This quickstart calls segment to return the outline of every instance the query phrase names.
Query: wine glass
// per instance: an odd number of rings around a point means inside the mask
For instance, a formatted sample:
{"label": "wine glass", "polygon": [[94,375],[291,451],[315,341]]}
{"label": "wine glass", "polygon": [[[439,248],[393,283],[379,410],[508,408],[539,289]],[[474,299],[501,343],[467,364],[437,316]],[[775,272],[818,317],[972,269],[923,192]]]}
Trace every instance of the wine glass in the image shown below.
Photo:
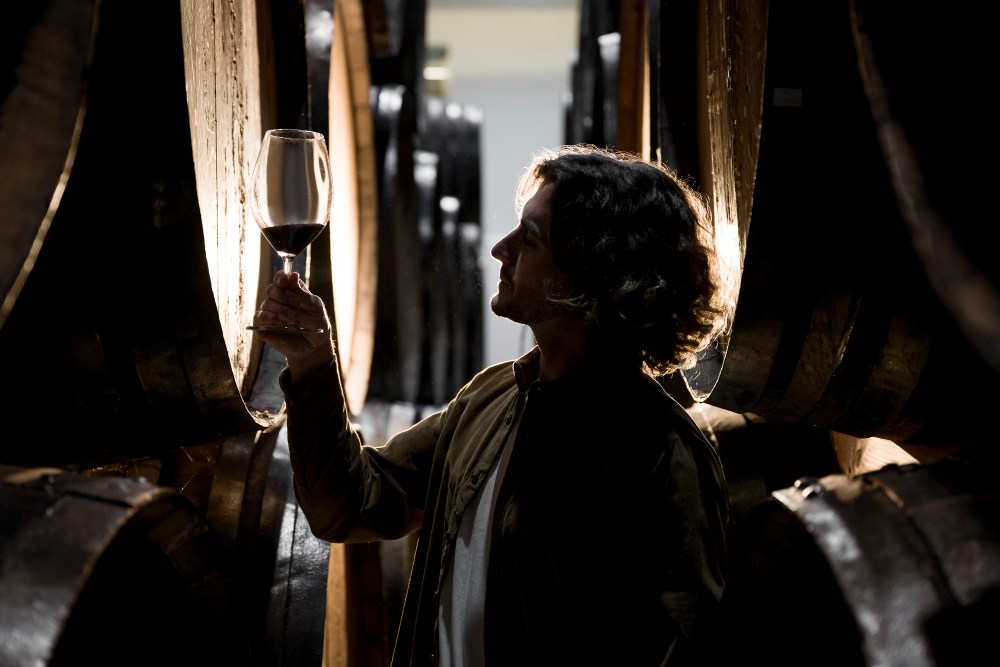
{"label": "wine glass", "polygon": [[[313,131],[294,129],[270,129],[264,135],[252,174],[250,205],[252,212],[263,236],[283,261],[284,272],[291,273],[293,260],[320,234],[328,222],[332,204],[332,183],[330,178],[328,150],[323,134]],[[324,329],[312,329],[293,323],[274,323],[274,324],[246,327],[251,330],[323,333]]]}

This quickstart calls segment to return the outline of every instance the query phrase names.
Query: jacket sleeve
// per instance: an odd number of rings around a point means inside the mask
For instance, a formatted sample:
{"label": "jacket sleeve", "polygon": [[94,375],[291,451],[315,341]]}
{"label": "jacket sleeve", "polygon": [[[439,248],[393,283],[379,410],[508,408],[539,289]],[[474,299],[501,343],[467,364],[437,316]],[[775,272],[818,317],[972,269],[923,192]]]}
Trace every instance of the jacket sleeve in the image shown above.
{"label": "jacket sleeve", "polygon": [[329,542],[358,542],[399,538],[418,528],[423,515],[430,466],[437,440],[440,415],[431,416],[408,429],[405,437],[394,438],[388,443],[377,447],[364,444],[361,435],[350,421],[337,365],[335,361],[330,368],[301,383],[291,384],[287,369],[278,378],[286,399],[288,441],[296,497],[314,535]]}
{"label": "jacket sleeve", "polygon": [[730,519],[727,486],[721,463],[712,446],[692,430],[686,435],[675,435],[674,443],[654,474],[663,481],[654,486],[659,489],[659,506],[667,512],[664,525],[677,542],[663,553],[662,567],[663,579],[660,597],[680,632],[671,651],[675,654],[669,664],[706,664],[713,650],[712,642],[721,611],[720,607],[727,576],[727,536]]}

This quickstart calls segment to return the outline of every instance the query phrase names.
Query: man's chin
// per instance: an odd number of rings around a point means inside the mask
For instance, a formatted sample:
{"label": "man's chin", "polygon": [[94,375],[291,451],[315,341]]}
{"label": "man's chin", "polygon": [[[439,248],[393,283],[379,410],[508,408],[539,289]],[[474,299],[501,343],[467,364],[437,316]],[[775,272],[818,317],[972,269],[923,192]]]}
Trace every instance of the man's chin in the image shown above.
{"label": "man's chin", "polygon": [[499,294],[495,294],[490,301],[490,307],[492,312],[497,316],[503,318],[508,319],[517,323],[521,323],[519,319],[516,318],[516,314],[509,306],[509,305],[501,300]]}
{"label": "man's chin", "polygon": [[490,301],[490,306],[491,310],[496,316],[501,317],[507,317],[506,313],[506,309],[502,303],[500,302],[499,295],[494,295]]}

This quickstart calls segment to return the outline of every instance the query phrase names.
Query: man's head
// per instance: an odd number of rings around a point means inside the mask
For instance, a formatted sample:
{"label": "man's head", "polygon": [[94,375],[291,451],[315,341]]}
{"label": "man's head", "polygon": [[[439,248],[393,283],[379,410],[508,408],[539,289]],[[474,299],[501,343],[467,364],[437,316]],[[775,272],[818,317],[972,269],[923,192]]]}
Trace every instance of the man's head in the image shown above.
{"label": "man's head", "polygon": [[[725,325],[717,291],[717,266],[711,220],[700,195],[668,168],[631,154],[607,151],[590,146],[573,146],[539,152],[519,180],[516,206],[523,222],[494,248],[494,256],[501,260],[501,289],[505,272],[519,271],[521,243],[532,243],[532,222],[548,233],[543,246],[551,266],[545,268],[532,299],[533,317],[557,314],[582,317],[591,322],[598,339],[624,353],[639,356],[652,371],[667,372],[694,365],[697,355]],[[492,304],[496,313],[532,325],[516,311],[521,291],[528,286],[515,279],[513,293],[498,292]]]}
{"label": "man's head", "polygon": [[551,243],[552,198],[555,188],[545,185],[536,189],[520,209],[519,224],[493,247],[492,255],[501,262],[498,290],[491,300],[491,308],[495,314],[533,327],[568,314],[567,309],[559,304],[558,300],[572,295],[572,280],[555,264]]}

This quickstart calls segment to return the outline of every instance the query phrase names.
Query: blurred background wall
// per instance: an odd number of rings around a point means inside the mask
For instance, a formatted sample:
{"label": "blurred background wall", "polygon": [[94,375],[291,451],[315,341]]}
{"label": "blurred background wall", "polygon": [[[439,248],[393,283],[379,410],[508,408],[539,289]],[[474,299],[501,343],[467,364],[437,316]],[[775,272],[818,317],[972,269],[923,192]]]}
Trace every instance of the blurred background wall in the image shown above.
{"label": "blurred background wall", "polygon": [[483,274],[484,310],[484,363],[492,363],[519,356],[534,343],[528,328],[491,315],[488,299],[495,293],[498,264],[490,255],[490,249],[514,224],[513,193],[516,180],[535,150],[564,142],[563,104],[570,87],[571,61],[578,47],[579,3],[574,0],[514,0],[506,3],[495,0],[429,0],[427,18],[428,61],[440,50],[440,64],[449,71],[441,89],[453,100],[478,107],[484,114],[481,137],[482,209],[483,233],[480,262]]}

